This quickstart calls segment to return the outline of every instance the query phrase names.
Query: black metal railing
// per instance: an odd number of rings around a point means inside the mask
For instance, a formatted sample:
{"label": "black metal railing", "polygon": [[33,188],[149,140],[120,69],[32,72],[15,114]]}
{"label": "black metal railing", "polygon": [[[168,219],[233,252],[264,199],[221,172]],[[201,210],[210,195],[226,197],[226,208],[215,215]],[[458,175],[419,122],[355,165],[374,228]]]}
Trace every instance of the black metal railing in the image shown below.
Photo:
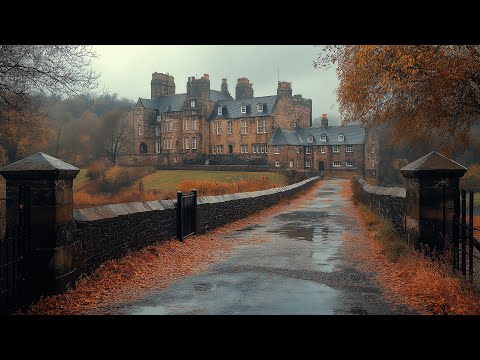
{"label": "black metal railing", "polygon": [[454,207],[453,232],[452,266],[454,271],[461,271],[462,275],[466,277],[468,268],[468,277],[470,282],[473,282],[474,268],[474,258],[480,261],[480,257],[474,254],[474,249],[480,250],[480,243],[476,237],[476,232],[480,232],[480,228],[474,226],[474,197],[475,193],[472,191],[468,191],[469,204],[467,213],[467,190],[461,190],[459,196],[456,197]]}
{"label": "black metal railing", "polygon": [[193,189],[192,192],[185,194],[181,192],[177,192],[177,238],[181,240],[190,235],[197,233],[197,190]]}

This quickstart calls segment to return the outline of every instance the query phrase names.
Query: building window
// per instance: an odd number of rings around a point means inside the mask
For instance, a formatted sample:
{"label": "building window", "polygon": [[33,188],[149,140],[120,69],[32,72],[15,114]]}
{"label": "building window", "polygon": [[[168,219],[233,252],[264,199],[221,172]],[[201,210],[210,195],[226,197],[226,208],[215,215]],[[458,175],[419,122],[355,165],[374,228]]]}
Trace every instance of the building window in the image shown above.
{"label": "building window", "polygon": [[307,142],[308,140],[309,143],[313,143],[314,141],[314,137],[312,136],[308,136]]}
{"label": "building window", "polygon": [[312,147],[308,146],[306,148],[306,154],[311,154],[311,148]]}
{"label": "building window", "polygon": [[327,136],[324,134],[322,134],[320,138],[320,141],[325,142],[327,141]]}
{"label": "building window", "polygon": [[371,162],[371,167],[374,168],[375,166],[375,162],[373,159]]}
{"label": "building window", "polygon": [[266,119],[264,118],[260,119],[257,119],[257,133],[266,133]]}
{"label": "building window", "polygon": [[300,163],[298,159],[297,160],[297,167],[300,167]]}
{"label": "building window", "polygon": [[160,122],[161,120],[161,115],[158,115],[157,118],[157,122]]}
{"label": "building window", "polygon": [[275,167],[280,167],[280,161],[275,161]]}
{"label": "building window", "polygon": [[342,162],[340,161],[333,161],[333,167],[340,167],[342,166]]}
{"label": "building window", "polygon": [[246,114],[246,105],[241,105],[241,112],[242,114]]}
{"label": "building window", "polygon": [[344,141],[344,135],[343,134],[339,134],[338,137],[338,141]]}
{"label": "building window", "polygon": [[166,120],[163,124],[163,132],[172,132],[173,128],[173,121],[171,120]]}
{"label": "building window", "polygon": [[289,167],[294,167],[294,161],[292,160],[290,160],[289,165]]}
{"label": "building window", "polygon": [[177,163],[177,157],[176,156],[173,158],[175,163],[176,161]]}
{"label": "building window", "polygon": [[326,152],[326,146],[320,146],[320,151],[322,154]]}
{"label": "building window", "polygon": [[155,126],[155,130],[156,136],[160,136],[160,126]]}
{"label": "building window", "polygon": [[295,122],[297,121],[293,122],[293,128],[296,128],[297,126],[297,122]]}
{"label": "building window", "polygon": [[143,135],[143,127],[144,126],[140,125],[138,127],[138,135],[141,135],[139,136]]}
{"label": "building window", "polygon": [[312,165],[312,161],[310,160],[306,160],[305,166],[307,167],[311,167]]}
{"label": "building window", "polygon": [[198,120],[194,119],[192,121],[192,130],[197,130],[197,121]]}
{"label": "building window", "polygon": [[302,147],[298,146],[297,149],[297,154],[300,153],[300,148]]}
{"label": "building window", "polygon": [[337,145],[333,146],[333,152],[335,153],[339,153],[340,152],[339,147],[340,146]]}
{"label": "building window", "polygon": [[353,146],[351,145],[347,145],[346,148],[346,152],[353,152]]}
{"label": "building window", "polygon": [[241,120],[241,134],[247,134],[248,132],[248,120]]}
{"label": "building window", "polygon": [[198,138],[194,137],[192,139],[192,150],[196,150],[197,148],[197,139]]}
{"label": "building window", "polygon": [[371,149],[371,153],[374,154],[375,153],[375,149],[373,146]]}
{"label": "building window", "polygon": [[213,123],[213,133],[216,134],[221,134],[221,123],[220,121],[216,121],[214,122]]}
{"label": "building window", "polygon": [[261,146],[260,144],[260,153],[267,153],[267,145],[262,144]]}
{"label": "building window", "polygon": [[213,153],[216,154],[222,154],[223,152],[223,145],[214,145],[213,148]]}
{"label": "building window", "polygon": [[280,154],[280,146],[276,145],[274,147],[274,154]]}
{"label": "building window", "polygon": [[220,105],[220,107],[218,107],[218,112],[217,113],[218,115],[222,115],[223,113],[223,109]]}
{"label": "building window", "polygon": [[227,121],[227,134],[232,134],[233,122],[231,121]]}
{"label": "building window", "polygon": [[240,146],[241,152],[242,153],[248,153],[248,145],[242,145]]}
{"label": "building window", "polygon": [[353,167],[353,162],[351,161],[346,161],[346,166],[349,167]]}
{"label": "building window", "polygon": [[184,140],[184,149],[189,149],[189,140],[190,139],[186,138]]}
{"label": "building window", "polygon": [[196,100],[191,100],[191,105],[189,105],[193,108],[197,107],[196,106]]}
{"label": "building window", "polygon": [[189,119],[186,119],[185,122],[185,130],[189,130]]}
{"label": "building window", "polygon": [[262,104],[257,104],[257,112],[263,112],[264,110],[264,105]]}
{"label": "building window", "polygon": [[160,153],[160,141],[156,141],[155,144],[155,149],[156,153]]}
{"label": "building window", "polygon": [[196,111],[194,110],[192,110],[191,113],[192,116],[196,115]]}

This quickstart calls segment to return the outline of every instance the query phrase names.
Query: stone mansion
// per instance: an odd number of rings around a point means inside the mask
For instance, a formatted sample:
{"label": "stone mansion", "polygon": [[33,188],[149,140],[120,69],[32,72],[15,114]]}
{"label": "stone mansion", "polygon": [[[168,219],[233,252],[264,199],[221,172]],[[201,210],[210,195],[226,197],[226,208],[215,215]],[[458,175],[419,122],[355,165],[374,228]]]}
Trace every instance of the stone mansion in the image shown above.
{"label": "stone mansion", "polygon": [[227,79],[222,79],[220,91],[211,89],[209,75],[205,74],[200,78],[188,77],[187,92],[176,95],[174,77],[168,74],[153,73],[151,83],[151,99],[139,98],[133,111],[135,153],[131,160],[136,163],[148,163],[172,168],[199,165],[240,165],[261,166],[273,169],[310,171],[317,174],[338,175],[357,173],[376,178],[379,159],[379,145],[372,129],[365,129],[358,125],[342,126],[328,126],[327,114],[323,114],[320,127],[312,127],[312,100],[304,98],[300,95],[292,95],[291,83],[279,80],[276,95],[255,97],[252,83],[246,78],[238,78],[235,90],[235,98],[229,93]]}

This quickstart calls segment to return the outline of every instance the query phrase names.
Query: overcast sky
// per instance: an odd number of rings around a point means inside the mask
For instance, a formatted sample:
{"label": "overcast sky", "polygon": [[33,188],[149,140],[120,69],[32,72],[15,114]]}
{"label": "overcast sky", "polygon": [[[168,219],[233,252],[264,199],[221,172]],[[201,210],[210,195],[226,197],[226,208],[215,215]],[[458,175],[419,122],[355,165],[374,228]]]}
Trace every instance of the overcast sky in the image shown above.
{"label": "overcast sky", "polygon": [[240,45],[178,45],[136,45],[128,46],[106,45],[104,46],[93,46],[100,58],[94,60],[94,68],[101,73],[102,85],[110,92],[136,101],[139,97],[150,98],[150,81],[152,72],[163,72],[175,76],[176,93],[185,93],[188,76],[200,76],[205,73],[210,75],[211,89],[220,90],[221,78],[228,78],[229,92],[234,96],[237,77],[247,77],[253,85],[254,96],[264,96],[276,94],[278,75],[278,68],[281,81],[292,82],[293,93],[313,100],[313,118],[320,117],[323,112],[329,114],[329,118],[338,117],[338,109],[334,92],[338,82],[334,69],[325,70],[313,68],[313,62],[321,49],[312,45],[256,45],[252,46]]}

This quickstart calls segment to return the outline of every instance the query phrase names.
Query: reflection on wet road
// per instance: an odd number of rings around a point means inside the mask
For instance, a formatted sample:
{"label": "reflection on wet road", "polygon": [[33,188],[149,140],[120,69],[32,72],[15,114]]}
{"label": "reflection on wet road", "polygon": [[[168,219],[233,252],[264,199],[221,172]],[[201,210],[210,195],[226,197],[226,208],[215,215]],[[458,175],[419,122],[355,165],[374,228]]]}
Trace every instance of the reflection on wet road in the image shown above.
{"label": "reflection on wet road", "polygon": [[408,314],[405,309],[394,308],[384,301],[380,290],[369,276],[349,266],[342,248],[342,235],[346,230],[355,231],[355,220],[345,217],[341,211],[345,203],[339,195],[342,182],[349,180],[329,179],[316,191],[315,196],[302,207],[285,211],[263,222],[259,213],[259,224],[231,232],[225,238],[268,238],[268,242],[242,247],[231,257],[212,266],[204,273],[183,278],[174,283],[167,289],[153,293],[141,301],[123,306],[123,312],[130,314],[358,314]]}

